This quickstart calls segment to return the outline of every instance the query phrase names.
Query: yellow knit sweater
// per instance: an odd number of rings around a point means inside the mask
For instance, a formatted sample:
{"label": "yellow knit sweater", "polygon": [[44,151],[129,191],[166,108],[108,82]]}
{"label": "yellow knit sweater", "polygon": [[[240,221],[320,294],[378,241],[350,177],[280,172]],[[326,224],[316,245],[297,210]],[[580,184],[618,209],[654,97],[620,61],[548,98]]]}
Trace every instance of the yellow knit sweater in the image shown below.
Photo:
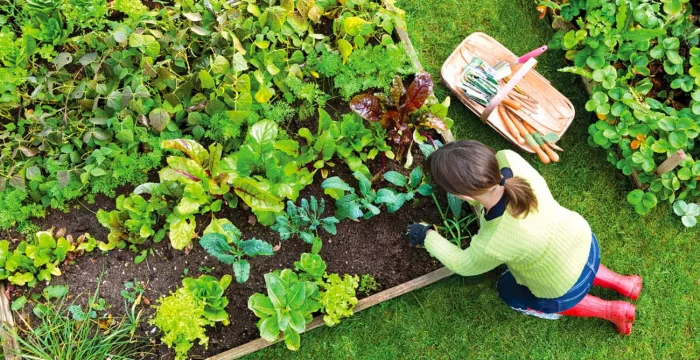
{"label": "yellow knit sweater", "polygon": [[509,150],[504,150],[496,153],[500,168],[509,167],[513,172],[513,176],[522,178],[528,181],[533,189],[539,203],[537,211],[531,211],[526,218],[513,218],[507,210],[502,216],[489,221],[485,220],[482,206],[477,207],[481,227],[477,235],[472,238],[470,246],[465,250],[460,249],[434,231],[429,231],[425,241],[427,251],[455,273],[465,276],[476,275],[486,272],[502,264],[506,264],[518,283],[529,288],[535,296],[542,298],[556,298],[562,296],[576,283],[588,259],[592,238],[590,226],[582,216],[559,205],[553,198],[545,181],[539,173],[517,153]]}

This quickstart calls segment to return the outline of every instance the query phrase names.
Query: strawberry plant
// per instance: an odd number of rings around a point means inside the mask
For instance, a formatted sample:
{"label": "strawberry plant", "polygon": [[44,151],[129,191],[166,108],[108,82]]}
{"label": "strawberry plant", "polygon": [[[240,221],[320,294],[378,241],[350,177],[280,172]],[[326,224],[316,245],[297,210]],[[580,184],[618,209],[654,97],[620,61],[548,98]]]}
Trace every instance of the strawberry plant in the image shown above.
{"label": "strawberry plant", "polygon": [[237,228],[226,219],[218,219],[214,218],[209,226],[204,230],[204,234],[200,239],[200,245],[212,256],[223,263],[228,265],[232,265],[234,274],[238,283],[243,283],[248,280],[250,273],[250,263],[243,257],[268,256],[274,255],[273,246],[266,242],[255,238],[247,240],[242,240],[242,235],[239,229]]}
{"label": "strawberry plant", "polygon": [[[634,176],[647,192],[635,191],[629,194],[628,199],[638,213],[647,214],[661,200],[671,203],[700,195],[696,180],[700,175],[700,166],[695,159],[700,155],[697,151],[696,142],[699,131],[700,111],[696,105],[700,95],[700,84],[697,80],[697,46],[700,41],[700,31],[696,17],[692,16],[693,5],[687,1],[665,1],[660,4],[645,0],[626,0],[615,3],[609,2],[540,2],[551,9],[558,21],[569,22],[552,39],[549,46],[563,48],[572,65],[561,70],[581,75],[592,82],[592,95],[586,106],[586,110],[597,113],[597,121],[589,126],[589,144],[608,149],[608,160],[625,174]],[[687,156],[677,168],[663,174],[657,174],[658,166],[670,156],[681,149]]]}

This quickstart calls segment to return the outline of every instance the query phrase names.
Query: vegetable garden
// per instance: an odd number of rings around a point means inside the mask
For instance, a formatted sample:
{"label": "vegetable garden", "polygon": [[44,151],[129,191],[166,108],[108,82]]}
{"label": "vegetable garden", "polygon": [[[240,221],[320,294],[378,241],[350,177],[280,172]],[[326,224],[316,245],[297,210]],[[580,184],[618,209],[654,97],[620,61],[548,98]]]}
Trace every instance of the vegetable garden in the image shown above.
{"label": "vegetable garden", "polygon": [[[61,311],[41,302],[67,298],[73,321],[97,321],[104,330],[122,324],[111,318],[126,312],[133,328],[129,340],[138,343],[157,330],[158,345],[152,355],[185,358],[191,354],[211,355],[256,338],[283,340],[292,351],[300,347],[300,335],[314,314],[322,313],[326,324],[333,325],[350,315],[359,298],[435,270],[438,264],[427,255],[401,246],[403,228],[410,219],[425,218],[439,224],[441,212],[457,243],[467,239],[473,217],[464,217],[460,202],[435,193],[420,168],[421,158],[441,145],[437,131],[448,132],[447,101],[440,103],[433,95],[433,78],[414,67],[403,43],[394,35],[395,26],[405,26],[402,12],[390,3],[318,1],[255,2],[177,1],[170,3],[130,1],[98,2],[39,0],[2,4],[2,59],[5,82],[1,103],[4,126],[1,227],[7,240],[1,242],[2,278],[8,281],[14,309],[26,315],[18,331],[29,341],[39,341],[32,325]],[[99,286],[101,291],[89,299],[73,300],[79,293],[89,293]],[[126,301],[125,311],[116,307]]]}
{"label": "vegetable garden", "polygon": [[[395,33],[406,26],[404,12],[388,0],[187,0],[161,1],[13,0],[0,5],[0,117],[2,145],[0,191],[0,265],[17,326],[8,333],[25,357],[78,359],[110,355],[128,358],[205,358],[262,337],[303,353],[304,341],[300,335],[317,315],[329,327],[344,322],[361,299],[434,271],[441,266],[424,251],[406,246],[405,225],[418,220],[441,224],[440,231],[463,248],[476,228],[475,217],[461,202],[433,187],[421,161],[442,144],[452,125],[450,103],[435,80],[415,62],[412,48]],[[646,215],[665,200],[687,228],[696,224],[700,163],[695,161],[699,108],[697,2],[685,0],[651,1],[527,1],[559,29],[549,47],[564,50],[568,66],[561,70],[587,78],[591,95],[584,109],[597,115],[589,129],[589,145],[606,149],[609,162],[636,182],[626,199],[638,214]],[[670,170],[661,164],[682,150],[683,158]],[[88,339],[73,347],[62,346],[75,338]]]}

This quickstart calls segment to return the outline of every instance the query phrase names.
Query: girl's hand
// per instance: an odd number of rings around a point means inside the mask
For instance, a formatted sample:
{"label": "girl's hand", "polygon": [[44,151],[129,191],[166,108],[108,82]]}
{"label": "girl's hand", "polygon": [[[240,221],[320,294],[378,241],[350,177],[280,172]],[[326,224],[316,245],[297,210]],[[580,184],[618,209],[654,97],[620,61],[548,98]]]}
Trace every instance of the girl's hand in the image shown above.
{"label": "girl's hand", "polygon": [[408,226],[406,234],[408,235],[409,241],[409,245],[413,247],[422,246],[424,245],[424,241],[429,230],[437,231],[437,227],[435,225],[422,222],[423,223],[416,223]]}

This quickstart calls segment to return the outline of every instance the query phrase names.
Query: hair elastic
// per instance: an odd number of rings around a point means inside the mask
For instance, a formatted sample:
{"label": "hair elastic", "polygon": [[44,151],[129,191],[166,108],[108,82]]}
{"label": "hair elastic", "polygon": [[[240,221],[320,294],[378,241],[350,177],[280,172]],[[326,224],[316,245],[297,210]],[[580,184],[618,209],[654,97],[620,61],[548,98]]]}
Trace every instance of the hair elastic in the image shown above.
{"label": "hair elastic", "polygon": [[506,181],[506,178],[504,177],[502,177],[499,184],[500,186],[504,186]]}

